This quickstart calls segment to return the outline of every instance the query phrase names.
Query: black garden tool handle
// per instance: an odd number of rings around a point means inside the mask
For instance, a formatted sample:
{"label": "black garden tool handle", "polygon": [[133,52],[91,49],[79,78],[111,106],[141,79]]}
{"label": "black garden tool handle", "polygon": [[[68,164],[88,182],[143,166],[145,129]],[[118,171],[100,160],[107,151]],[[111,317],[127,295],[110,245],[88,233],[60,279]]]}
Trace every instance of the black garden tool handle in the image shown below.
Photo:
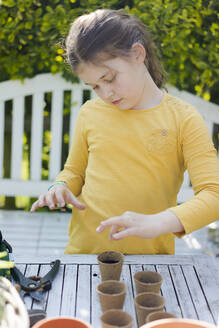
{"label": "black garden tool handle", "polygon": [[22,273],[17,267],[13,267],[11,270],[11,274],[16,283],[17,283],[22,287],[20,288],[26,291],[34,291],[39,288],[41,284],[39,279],[38,281],[25,277]]}
{"label": "black garden tool handle", "polygon": [[47,287],[46,290],[47,288],[47,290],[51,288],[51,284],[59,270],[60,264],[61,263],[60,260],[55,260],[57,261],[54,261],[50,263],[52,266],[51,270],[43,277],[41,279],[41,285]]}
{"label": "black garden tool handle", "polygon": [[31,327],[37,322],[45,318],[46,316],[46,312],[44,310],[40,309],[31,309],[27,311],[29,312],[28,313],[30,322],[30,327]]}

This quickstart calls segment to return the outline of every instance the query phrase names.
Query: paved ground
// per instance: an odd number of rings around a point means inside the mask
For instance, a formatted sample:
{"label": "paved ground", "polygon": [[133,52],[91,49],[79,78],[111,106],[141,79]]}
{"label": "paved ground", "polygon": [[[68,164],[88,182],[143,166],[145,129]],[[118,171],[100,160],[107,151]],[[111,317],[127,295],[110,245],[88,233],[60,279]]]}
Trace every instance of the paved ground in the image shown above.
{"label": "paved ground", "polygon": [[41,212],[30,214],[32,213],[21,211],[8,211],[0,210],[0,225],[3,236],[12,246],[14,254],[20,254],[24,253],[28,255],[40,255],[59,254],[63,254],[68,237],[67,230],[69,220],[71,216],[71,212],[67,214],[63,213],[53,213]]}
{"label": "paved ground", "polygon": [[[39,255],[63,254],[68,237],[67,231],[68,225],[71,215],[71,213],[54,212],[37,212],[32,214],[28,212],[20,211],[10,211],[0,210],[0,229],[2,232],[4,238],[12,245],[14,254]],[[209,226],[199,230],[181,239],[176,238],[176,254],[195,254],[206,253],[215,257],[215,253],[219,253],[219,245],[209,241],[209,233],[210,229],[213,229],[216,224],[215,222]]]}

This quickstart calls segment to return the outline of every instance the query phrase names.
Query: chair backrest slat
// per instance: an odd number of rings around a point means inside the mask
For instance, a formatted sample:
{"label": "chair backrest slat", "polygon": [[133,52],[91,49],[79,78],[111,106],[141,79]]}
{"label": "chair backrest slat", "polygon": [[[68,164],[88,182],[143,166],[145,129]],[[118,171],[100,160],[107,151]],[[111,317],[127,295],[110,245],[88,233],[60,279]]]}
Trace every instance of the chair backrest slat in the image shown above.
{"label": "chair backrest slat", "polygon": [[2,101],[0,101],[0,178],[4,177],[3,176],[3,168],[4,150],[4,129],[5,119],[4,102]]}
{"label": "chair backrest slat", "polygon": [[58,89],[53,91],[52,96],[52,106],[51,127],[51,144],[50,155],[49,174],[49,178],[50,180],[54,180],[58,174],[61,169],[61,161],[62,141],[62,137],[63,115],[63,90],[58,90]]}
{"label": "chair backrest slat", "polygon": [[71,106],[70,119],[69,138],[69,150],[72,142],[74,129],[76,121],[78,114],[79,111],[83,101],[83,95],[82,90],[80,87],[76,87],[72,90],[71,95]]}
{"label": "chair backrest slat", "polygon": [[42,153],[43,133],[43,108],[44,96],[43,92],[37,92],[37,93],[33,95],[32,117],[31,128],[31,142],[30,163],[30,176],[31,180],[36,181],[41,180]]}
{"label": "chair backrest slat", "polygon": [[13,99],[13,107],[12,128],[12,147],[11,168],[11,178],[14,179],[21,179],[21,173],[23,154],[23,145],[24,123],[24,98],[23,96],[19,96]]}

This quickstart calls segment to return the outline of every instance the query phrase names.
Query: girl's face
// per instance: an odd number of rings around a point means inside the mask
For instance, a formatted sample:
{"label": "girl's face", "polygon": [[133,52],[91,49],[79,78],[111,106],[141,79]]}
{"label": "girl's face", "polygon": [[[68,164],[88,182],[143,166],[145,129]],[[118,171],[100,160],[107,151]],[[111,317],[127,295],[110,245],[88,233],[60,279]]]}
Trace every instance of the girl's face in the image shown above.
{"label": "girl's face", "polygon": [[145,65],[144,64],[144,59],[140,60],[134,55],[127,58],[118,57],[108,60],[103,61],[99,66],[91,63],[84,63],[79,65],[77,72],[80,79],[84,81],[84,83],[92,87],[98,96],[105,102],[109,104],[114,105],[123,110],[132,109],[140,109],[144,108],[144,101],[145,89],[147,82],[148,73]]}

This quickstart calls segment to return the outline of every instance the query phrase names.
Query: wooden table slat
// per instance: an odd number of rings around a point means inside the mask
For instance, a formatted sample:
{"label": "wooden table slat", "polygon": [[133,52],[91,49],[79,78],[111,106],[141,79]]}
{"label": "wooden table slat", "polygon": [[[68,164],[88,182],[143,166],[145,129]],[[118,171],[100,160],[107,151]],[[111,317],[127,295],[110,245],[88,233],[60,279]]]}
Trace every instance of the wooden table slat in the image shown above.
{"label": "wooden table slat", "polygon": [[186,266],[182,268],[186,281],[187,284],[191,293],[194,305],[198,314],[198,319],[201,320],[206,320],[207,322],[214,323],[212,316],[205,298],[201,287],[196,274],[193,266]]}
{"label": "wooden table slat", "polygon": [[96,289],[99,283],[101,283],[101,277],[99,267],[99,265],[92,265],[92,274],[91,272],[92,280],[92,315],[91,322],[93,327],[100,327],[100,319],[99,319],[102,313],[98,295]]}
{"label": "wooden table slat", "polygon": [[148,265],[143,265],[143,270],[146,271],[154,271],[155,273],[156,269],[155,265],[146,264]]}
{"label": "wooden table slat", "polygon": [[[47,315],[48,316],[50,317],[59,315],[60,310],[61,306],[62,285],[63,281],[63,276],[64,266],[60,265],[58,276],[56,276],[52,283],[52,289],[47,293],[46,291],[44,294],[45,301],[48,293],[47,305],[46,309]],[[43,277],[51,268],[51,266],[49,265],[41,265],[40,271],[40,275]]]}
{"label": "wooden table slat", "polygon": [[164,296],[165,300],[165,308],[166,312],[172,313],[174,315],[178,318],[181,318],[182,316],[181,310],[179,306],[178,300],[176,295],[175,290],[171,276],[167,265],[158,265],[156,266],[157,272],[161,274],[163,279],[161,289],[162,287],[162,295]]}
{"label": "wooden table slat", "polygon": [[218,272],[215,272],[213,267],[206,263],[206,265],[196,265],[195,269],[204,293],[211,311],[214,317],[215,322],[216,324],[218,319],[219,320],[219,280]]}
{"label": "wooden table slat", "polygon": [[183,317],[197,319],[197,315],[192,301],[191,296],[187,287],[186,281],[185,280],[180,266],[178,266],[172,265],[174,266],[170,266],[170,271],[174,285],[174,289],[175,289],[182,312]]}
{"label": "wooden table slat", "polygon": [[91,307],[90,290],[91,286],[90,281],[91,273],[90,269],[90,265],[82,265],[80,267],[79,265],[78,275],[77,288],[77,292],[76,313],[76,317],[77,317],[83,320],[91,322],[90,321],[90,311]]}
{"label": "wooden table slat", "polygon": [[74,316],[75,314],[76,291],[77,281],[77,265],[65,265],[64,279],[63,283],[62,298],[62,302],[60,311],[60,315],[65,316]]}
{"label": "wooden table slat", "polygon": [[129,265],[124,265],[122,271],[120,280],[124,282],[125,283],[127,288],[126,293],[126,295],[123,309],[126,313],[127,312],[134,318],[135,322],[133,326],[133,328],[137,328],[136,317],[134,302],[134,292],[133,279],[132,279]]}
{"label": "wooden table slat", "polygon": [[24,275],[26,270],[27,265],[25,264],[19,264],[15,266],[23,273]]}

